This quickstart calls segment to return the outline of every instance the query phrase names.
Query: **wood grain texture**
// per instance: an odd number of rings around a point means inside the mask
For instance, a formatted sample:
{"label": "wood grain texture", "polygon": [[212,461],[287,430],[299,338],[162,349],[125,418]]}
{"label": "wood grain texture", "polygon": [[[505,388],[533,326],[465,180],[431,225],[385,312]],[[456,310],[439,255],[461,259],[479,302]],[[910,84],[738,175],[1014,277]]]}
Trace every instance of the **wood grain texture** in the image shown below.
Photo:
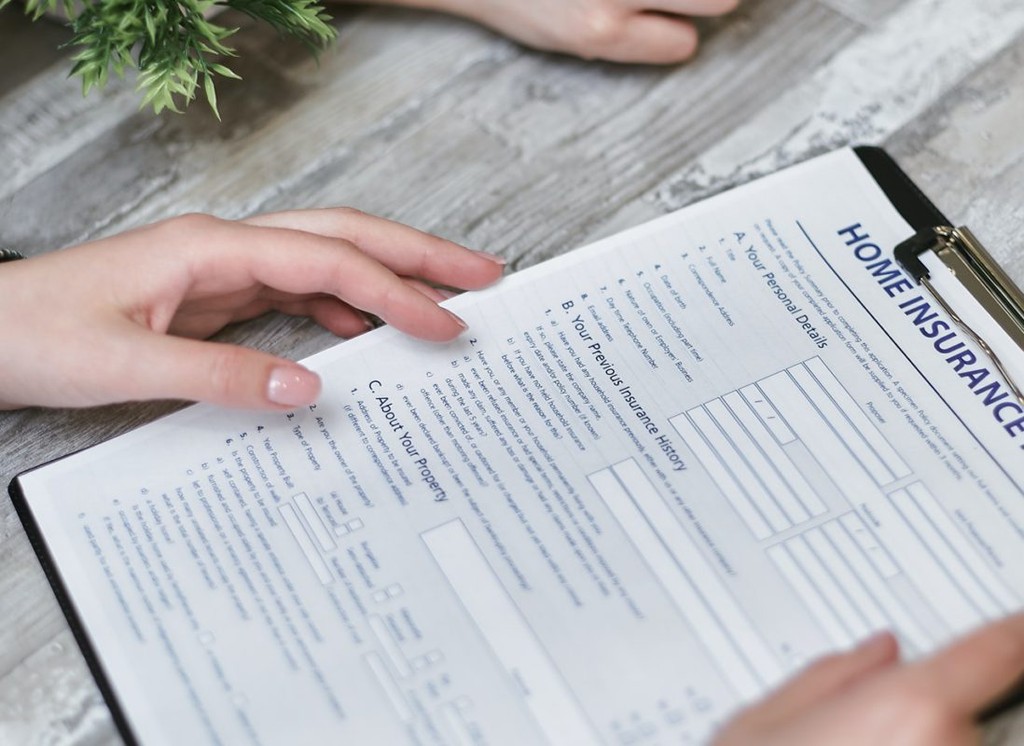
{"label": "wood grain texture", "polygon": [[[1008,0],[986,4],[956,5],[939,2],[905,2],[880,25],[868,31],[836,53],[833,58],[764,109],[744,127],[737,128],[666,185],[658,195],[670,210],[736,183],[758,177],[811,155],[848,144],[878,144],[907,124],[933,103],[952,95],[962,79],[1018,39],[1024,27],[1024,6]],[[951,18],[943,10],[956,14],[957,34],[947,34]]]}
{"label": "wood grain texture", "polygon": [[824,0],[825,4],[866,27],[874,26],[884,19],[901,4],[902,0]]}
{"label": "wood grain texture", "polygon": [[[130,80],[83,99],[55,42],[65,32],[0,16],[0,69],[19,72],[0,76],[0,244],[35,254],[190,210],[231,217],[287,207],[350,204],[505,255],[515,269],[531,264],[825,150],[851,143],[884,144],[947,213],[974,226],[1018,281],[1024,281],[1024,253],[1017,251],[1024,206],[1024,7],[1016,0],[763,0],[746,4],[732,17],[704,25],[705,45],[693,63],[673,68],[616,66],[532,52],[477,26],[445,16],[408,11],[344,9],[338,13],[339,41],[317,61],[267,30],[238,17],[241,83],[223,83],[219,93],[223,124],[198,105],[183,116],[154,117],[138,110]],[[0,743],[117,744],[117,736],[6,494],[0,507]],[[175,409],[176,403],[152,403],[78,412],[33,410],[0,414],[0,482],[23,470],[110,437]],[[299,358],[336,341],[309,322],[272,316],[229,330],[224,337]],[[991,744],[1024,743],[1024,726],[1013,716],[988,731]]]}
{"label": "wood grain texture", "polygon": [[1024,238],[1021,230],[1024,220],[1024,139],[1019,121],[1024,113],[1024,45],[1017,44],[1006,49],[981,70],[966,78],[953,95],[936,100],[932,106],[890,138],[886,146],[915,176],[922,188],[935,195],[940,207],[948,214],[975,228],[979,236],[1019,284],[1024,284]]}

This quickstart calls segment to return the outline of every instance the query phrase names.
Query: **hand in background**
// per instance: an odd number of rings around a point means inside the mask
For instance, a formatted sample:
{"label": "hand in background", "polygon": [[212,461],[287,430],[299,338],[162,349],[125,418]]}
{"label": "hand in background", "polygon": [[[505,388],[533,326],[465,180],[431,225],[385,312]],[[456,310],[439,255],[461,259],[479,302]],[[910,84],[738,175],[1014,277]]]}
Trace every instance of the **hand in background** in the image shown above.
{"label": "hand in background", "polygon": [[900,663],[896,641],[889,635],[874,637],[852,651],[823,658],[760,702],[739,713],[715,738],[713,746],[888,746],[961,746],[981,743],[975,722],[977,714],[1012,688],[1024,674],[1024,614],[989,625],[927,658],[913,663]]}
{"label": "hand in background", "polygon": [[666,64],[684,61],[693,55],[698,45],[698,34],[688,17],[723,15],[735,9],[740,0],[377,0],[377,2],[436,10],[466,17],[532,47],[549,51],[563,52],[589,59],[602,59],[620,62]]}
{"label": "hand in background", "polygon": [[318,376],[293,362],[235,345],[198,341],[237,321],[253,318],[271,310],[311,317],[338,336],[351,337],[370,328],[363,310],[410,334],[432,341],[452,340],[466,327],[460,319],[437,304],[446,297],[427,282],[467,289],[486,287],[502,275],[501,261],[405,226],[345,208],[267,214],[236,222],[197,214],[174,218],[91,243],[0,266],[0,348],[4,354],[0,375],[0,409],[29,405],[80,407],[129,400],[168,398],[204,401],[234,407],[286,409],[313,403],[321,388]]}

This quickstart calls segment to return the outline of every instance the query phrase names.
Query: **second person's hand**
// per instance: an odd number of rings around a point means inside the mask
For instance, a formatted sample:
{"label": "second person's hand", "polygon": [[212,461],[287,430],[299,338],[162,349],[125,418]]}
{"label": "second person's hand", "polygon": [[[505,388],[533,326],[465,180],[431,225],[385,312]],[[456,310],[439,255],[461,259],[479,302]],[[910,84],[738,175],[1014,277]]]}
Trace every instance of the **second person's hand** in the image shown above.
{"label": "second person's hand", "polygon": [[735,716],[718,735],[711,746],[971,746],[982,743],[976,718],[1021,682],[1024,675],[1024,615],[1019,614],[985,626],[923,660],[901,663],[895,638],[887,634],[877,635],[853,650],[823,658],[772,693]]}

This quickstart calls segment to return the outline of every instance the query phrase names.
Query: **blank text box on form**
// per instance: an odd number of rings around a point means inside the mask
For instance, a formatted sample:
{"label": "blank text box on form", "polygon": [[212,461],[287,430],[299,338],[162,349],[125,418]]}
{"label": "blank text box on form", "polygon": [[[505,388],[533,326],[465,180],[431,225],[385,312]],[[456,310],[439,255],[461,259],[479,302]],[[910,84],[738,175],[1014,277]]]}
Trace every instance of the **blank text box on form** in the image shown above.
{"label": "blank text box on form", "polygon": [[821,421],[849,451],[880,487],[895,481],[897,476],[876,451],[875,442],[883,437],[871,423],[867,422],[870,431],[866,433],[858,429],[851,420],[847,412],[840,404],[852,406],[859,411],[855,403],[848,397],[842,402],[836,402],[804,365],[797,365],[788,369],[786,373],[806,400],[813,407]]}
{"label": "blank text box on form", "polygon": [[870,631],[860,611],[853,602],[846,589],[840,586],[831,570],[812,548],[803,536],[797,536],[784,543],[790,555],[807,578],[814,590],[830,609],[846,633],[845,640],[849,643],[854,643],[868,635]]}
{"label": "blank text box on form", "polygon": [[816,357],[806,361],[805,366],[808,371],[843,412],[852,424],[860,433],[897,479],[910,475],[911,469],[861,408],[835,375],[820,358]]}
{"label": "blank text box on form", "polygon": [[399,718],[404,722],[410,721],[413,715],[405,696],[394,680],[379,654],[371,651],[362,657],[376,678]]}
{"label": "blank text box on form", "polygon": [[502,666],[525,686],[524,699],[537,724],[553,744],[577,744],[598,743],[599,739],[571,691],[506,590],[498,579],[461,520],[456,519],[419,534],[472,620]]}
{"label": "blank text box on form", "polygon": [[742,701],[749,701],[760,694],[783,675],[782,667],[684,529],[668,509],[653,485],[634,460],[630,459],[589,475],[591,483],[709,653]]}
{"label": "blank text box on form", "polygon": [[860,637],[889,628],[891,625],[884,612],[862,580],[847,561],[840,549],[825,532],[822,526],[802,533],[802,537],[817,558],[827,570],[834,580],[837,587],[843,591],[862,618],[864,625],[860,630]]}
{"label": "blank text box on form", "polygon": [[[852,641],[843,625],[816,589],[789,550],[784,544],[778,544],[766,550],[768,557],[797,594],[813,617],[820,625],[835,647],[847,647]],[[822,653],[826,650],[811,650],[811,654]]]}
{"label": "blank text box on form", "polygon": [[875,534],[855,511],[851,511],[840,516],[839,520],[851,538],[863,551],[865,555],[883,578],[890,579],[902,573],[900,569],[891,555]]}
{"label": "blank text box on form", "polygon": [[906,489],[910,493],[921,512],[927,519],[936,533],[946,542],[952,551],[962,558],[966,566],[981,586],[989,593],[1002,613],[1018,610],[1021,602],[1000,579],[982,558],[977,548],[972,545],[950,516],[946,512],[932,493],[920,481],[908,485]]}
{"label": "blank text box on form", "polygon": [[[863,545],[854,539],[849,526],[859,524],[861,520],[853,513],[849,513],[769,549],[768,555],[837,645],[849,644],[872,632],[887,628],[892,629],[905,643],[905,652],[920,652],[929,650],[933,641],[888,584],[876,565],[871,561]],[[860,618],[851,615],[847,605],[852,603]],[[847,600],[838,603],[834,600],[837,593],[843,594]],[[852,633],[849,638],[842,637],[842,628]],[[897,568],[889,577],[900,573]]]}
{"label": "blank text box on form", "polygon": [[868,592],[884,611],[893,629],[904,642],[905,652],[922,651],[929,649],[931,640],[887,583],[887,578],[900,574],[894,564],[883,565],[885,570],[895,570],[887,575],[881,572],[862,544],[854,538],[849,525],[862,525],[858,517],[851,513],[823,524],[822,530]]}
{"label": "blank text box on form", "polygon": [[780,445],[785,445],[797,440],[797,436],[789,426],[785,419],[768,398],[756,385],[751,384],[740,389],[739,392],[766,429],[770,431]]}
{"label": "blank text box on form", "polygon": [[894,506],[935,561],[944,571],[947,577],[982,615],[986,619],[994,619],[1015,608],[1016,604],[1003,586],[992,574],[975,549],[971,547],[922,483],[913,483],[905,489],[894,492],[889,496]]}
{"label": "blank text box on form", "polygon": [[730,504],[757,539],[762,540],[771,536],[775,531],[755,504],[748,496],[743,487],[728,467],[726,461],[721,457],[713,444],[695,424],[686,413],[670,418],[670,423],[687,445]]}
{"label": "blank text box on form", "polygon": [[791,525],[798,524],[809,520],[810,516],[806,509],[794,496],[770,461],[766,457],[753,435],[744,425],[722,398],[706,402],[704,408],[711,416],[734,448],[737,456],[748,466],[750,471],[755,477],[758,490],[758,504],[769,503],[781,512],[787,522]]}
{"label": "blank text box on form", "polygon": [[[865,489],[876,491],[879,485],[875,474],[870,471],[823,417],[820,409],[810,400],[787,372],[783,371],[758,381],[758,386],[783,414],[801,442],[826,473],[844,473],[844,479],[837,486],[851,504],[855,504]],[[881,462],[875,458],[878,468],[882,468]]]}
{"label": "blank text box on form", "polygon": [[313,543],[292,505],[286,504],[280,507],[279,511],[286,525],[291,532],[301,550],[322,584],[329,585],[334,581],[329,569]]}
{"label": "blank text box on form", "polygon": [[[933,610],[937,618],[943,620],[953,634],[962,634],[977,627],[986,620],[985,614],[966,593],[935,552],[922,538],[916,525],[903,514],[912,504],[912,497],[904,490],[897,490],[887,496],[890,504],[875,506],[875,513],[881,520],[890,550],[899,563],[904,574],[918,590],[921,597]],[[915,512],[909,512],[912,519]]]}
{"label": "blank text box on form", "polygon": [[[797,440],[796,436],[785,426],[790,439],[781,442],[772,430],[766,425],[762,414],[755,410],[747,396],[738,392],[732,392],[723,397],[725,403],[750,433],[752,438],[772,465],[779,473],[795,497],[811,515],[820,515],[828,511],[827,507],[782,446]],[[765,405],[772,406],[765,396],[759,392],[761,407]]]}
{"label": "blank text box on form", "polygon": [[746,497],[776,533],[792,527],[793,521],[787,516],[769,493],[760,475],[748,458],[748,452],[753,450],[746,434],[736,428],[734,419],[728,412],[720,400],[712,400],[703,406],[688,410],[686,415],[694,426],[711,446],[728,471],[741,486]]}
{"label": "blank text box on form", "polygon": [[451,732],[456,736],[459,746],[473,746],[480,741],[475,737],[467,723],[463,713],[455,703],[449,703],[439,708],[439,713],[441,718],[446,724]]}
{"label": "blank text box on form", "polygon": [[332,551],[336,548],[336,544],[324,524],[320,515],[305,492],[300,492],[293,496],[293,500],[306,523],[312,535],[317,541],[323,551],[328,552]]}
{"label": "blank text box on form", "polygon": [[410,665],[381,616],[372,614],[367,617],[368,624],[377,641],[392,663],[395,670],[401,678],[408,678],[412,672]]}
{"label": "blank text box on form", "polygon": [[730,392],[719,400],[724,408],[746,435],[745,449],[749,459],[782,509],[795,525],[810,520],[811,516],[826,512],[827,508],[796,466],[741,395],[737,392]]}

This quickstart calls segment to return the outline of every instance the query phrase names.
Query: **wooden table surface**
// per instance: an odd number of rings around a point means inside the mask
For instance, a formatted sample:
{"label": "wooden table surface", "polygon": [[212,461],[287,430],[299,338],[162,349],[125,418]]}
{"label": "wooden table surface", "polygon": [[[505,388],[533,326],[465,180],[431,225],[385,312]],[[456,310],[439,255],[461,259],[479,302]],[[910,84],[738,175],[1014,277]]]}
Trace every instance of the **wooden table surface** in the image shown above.
{"label": "wooden table surface", "polygon": [[[737,14],[702,26],[706,42],[694,63],[670,68],[606,65],[530,51],[469,23],[438,15],[388,9],[351,9],[338,12],[339,40],[314,63],[303,49],[240,17],[238,69],[245,81],[220,86],[221,124],[200,104],[183,116],[142,113],[129,81],[83,99],[59,45],[68,35],[58,24],[26,22],[13,8],[0,13],[0,243],[33,255],[178,213],[196,210],[231,217],[286,207],[352,205],[503,255],[518,269],[823,151],[852,143],[883,144],[948,215],[973,227],[1018,282],[1024,281],[1024,160],[1024,2],[1010,0],[748,0]],[[16,744],[106,744],[120,741],[5,492],[0,497],[0,742]],[[159,402],[82,411],[24,411],[0,414],[0,483],[24,469],[110,437],[176,408]],[[233,329],[228,337],[298,358],[335,342],[309,322],[270,316]],[[1010,716],[989,730],[993,743],[1024,743],[1024,727]]]}

